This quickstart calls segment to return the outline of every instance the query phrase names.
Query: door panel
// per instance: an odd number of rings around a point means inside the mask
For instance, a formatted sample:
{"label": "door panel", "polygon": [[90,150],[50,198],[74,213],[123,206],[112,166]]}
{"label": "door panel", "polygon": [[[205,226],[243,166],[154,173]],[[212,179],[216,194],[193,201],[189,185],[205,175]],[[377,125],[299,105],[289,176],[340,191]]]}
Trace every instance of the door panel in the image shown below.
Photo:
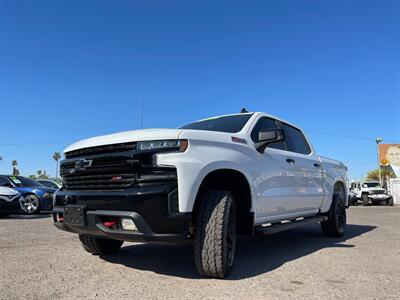
{"label": "door panel", "polygon": [[[279,219],[279,215],[283,219],[292,216],[306,216],[317,212],[321,206],[324,198],[323,185],[323,171],[319,159],[315,154],[303,135],[300,130],[291,126],[281,122],[279,127],[283,129],[285,133],[285,141],[283,150],[279,147],[267,147],[263,153],[258,153],[257,160],[257,164],[255,168],[256,183],[256,210],[257,222]],[[256,125],[255,130],[261,127]]]}

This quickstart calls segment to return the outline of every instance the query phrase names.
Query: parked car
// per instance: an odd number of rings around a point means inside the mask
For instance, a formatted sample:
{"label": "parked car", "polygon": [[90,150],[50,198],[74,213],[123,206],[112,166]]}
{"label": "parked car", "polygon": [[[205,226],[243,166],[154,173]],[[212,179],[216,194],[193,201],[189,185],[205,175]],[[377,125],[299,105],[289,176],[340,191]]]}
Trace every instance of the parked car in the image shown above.
{"label": "parked car", "polygon": [[51,211],[53,207],[52,203],[53,195],[56,189],[46,187],[35,181],[31,179],[20,176],[0,175],[0,186],[3,186],[15,189],[21,193],[23,197],[22,206],[23,211],[28,214],[35,214],[41,211]]}
{"label": "parked car", "polygon": [[124,241],[160,242],[173,243],[190,240],[193,244],[195,264],[199,273],[206,276],[222,278],[229,274],[234,264],[237,233],[248,235],[265,235],[296,227],[319,222],[325,235],[334,237],[343,236],[346,223],[346,209],[348,205],[346,168],[343,163],[317,155],[311,144],[299,128],[285,121],[263,113],[259,112],[221,116],[195,122],[176,129],[150,129],[124,132],[87,139],[73,144],[65,149],[65,158],[61,163],[60,173],[63,179],[63,187],[55,193],[53,216],[55,227],[78,234],[84,249],[93,254],[113,254],[119,250]]}
{"label": "parked car", "polygon": [[56,181],[48,179],[37,179],[36,181],[43,185],[44,186],[51,188],[53,188],[57,189],[61,188],[61,184]]}
{"label": "parked car", "polygon": [[389,206],[393,206],[394,203],[392,195],[385,189],[381,185],[379,181],[365,181],[363,182],[352,182],[350,188],[351,193],[353,201],[352,202],[357,205],[360,200],[364,206],[365,206],[372,202],[372,204],[378,204],[384,202]]}
{"label": "parked car", "polygon": [[22,204],[23,198],[21,194],[17,191],[13,189],[6,187],[4,187],[0,186],[0,217],[4,217],[10,215],[10,214],[21,213],[22,211]]}

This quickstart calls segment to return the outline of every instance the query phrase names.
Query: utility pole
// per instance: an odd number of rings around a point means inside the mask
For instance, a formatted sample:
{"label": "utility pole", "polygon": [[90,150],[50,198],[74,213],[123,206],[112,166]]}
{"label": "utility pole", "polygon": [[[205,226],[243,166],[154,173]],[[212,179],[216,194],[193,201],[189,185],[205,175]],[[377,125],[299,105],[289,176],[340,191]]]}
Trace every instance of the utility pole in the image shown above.
{"label": "utility pole", "polygon": [[381,170],[379,158],[379,143],[383,141],[383,139],[378,137],[375,141],[376,141],[377,153],[377,160],[378,166],[379,180],[381,187],[382,185]]}

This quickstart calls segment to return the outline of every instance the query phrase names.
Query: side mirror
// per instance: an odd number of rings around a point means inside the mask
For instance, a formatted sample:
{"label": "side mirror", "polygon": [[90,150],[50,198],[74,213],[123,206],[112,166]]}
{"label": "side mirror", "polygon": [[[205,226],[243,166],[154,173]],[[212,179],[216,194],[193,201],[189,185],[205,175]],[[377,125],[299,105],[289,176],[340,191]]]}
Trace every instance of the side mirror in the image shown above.
{"label": "side mirror", "polygon": [[265,149],[267,145],[271,143],[283,141],[284,139],[284,134],[282,129],[269,129],[267,130],[262,130],[259,132],[259,136],[258,140],[260,140],[255,144],[257,151],[258,151],[262,153]]}

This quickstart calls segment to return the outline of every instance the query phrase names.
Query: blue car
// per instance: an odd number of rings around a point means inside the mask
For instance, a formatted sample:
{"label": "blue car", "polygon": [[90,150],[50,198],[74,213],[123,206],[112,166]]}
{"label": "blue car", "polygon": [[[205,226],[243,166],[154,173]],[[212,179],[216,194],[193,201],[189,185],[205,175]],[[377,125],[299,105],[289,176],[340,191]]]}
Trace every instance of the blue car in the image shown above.
{"label": "blue car", "polygon": [[0,186],[8,187],[16,190],[21,193],[23,197],[22,206],[23,211],[28,214],[36,214],[42,211],[51,211],[53,205],[52,201],[53,195],[56,189],[46,187],[35,181],[21,176],[0,175]]}

